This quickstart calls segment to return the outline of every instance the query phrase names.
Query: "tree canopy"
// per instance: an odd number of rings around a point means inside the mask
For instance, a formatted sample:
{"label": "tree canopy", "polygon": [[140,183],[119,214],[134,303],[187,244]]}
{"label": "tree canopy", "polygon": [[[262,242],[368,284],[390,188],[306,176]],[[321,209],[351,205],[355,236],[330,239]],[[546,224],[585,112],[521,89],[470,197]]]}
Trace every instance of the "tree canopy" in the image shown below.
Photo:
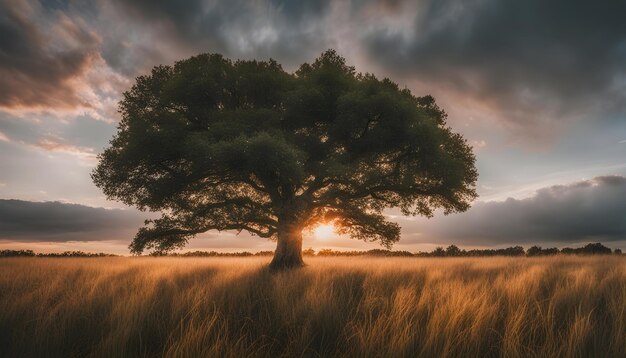
{"label": "tree canopy", "polygon": [[327,50],[312,63],[303,63],[295,73],[287,73],[276,61],[230,60],[218,54],[202,54],[165,66],[154,67],[149,75],[139,77],[118,106],[122,117],[117,133],[106,150],[99,155],[99,164],[91,174],[94,181],[108,197],[145,210],[162,212],[162,218],[147,222],[139,231],[129,248],[134,254],[148,249],[161,252],[181,247],[194,235],[210,230],[234,230],[279,240],[297,237],[302,230],[322,222],[332,221],[339,232],[361,240],[376,241],[388,248],[400,238],[400,227],[387,219],[383,211],[388,208],[399,208],[403,214],[431,216],[438,207],[446,213],[465,211],[476,196],[475,185],[477,178],[474,155],[466,140],[446,126],[446,115],[431,96],[418,97],[390,80],[359,73],[333,50]]}

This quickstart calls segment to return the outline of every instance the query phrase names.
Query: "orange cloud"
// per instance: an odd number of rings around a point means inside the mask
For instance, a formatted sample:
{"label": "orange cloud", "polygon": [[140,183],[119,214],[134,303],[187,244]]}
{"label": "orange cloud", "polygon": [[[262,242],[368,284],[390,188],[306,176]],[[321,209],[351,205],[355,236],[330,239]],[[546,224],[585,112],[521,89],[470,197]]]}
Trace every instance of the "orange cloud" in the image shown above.
{"label": "orange cloud", "polygon": [[0,141],[9,142],[11,141],[9,137],[5,134],[2,132],[0,132]]}
{"label": "orange cloud", "polygon": [[55,137],[48,137],[42,139],[34,145],[36,147],[42,149],[49,152],[54,152],[72,155],[88,161],[96,161],[96,154],[94,149],[89,147],[77,146],[69,144],[62,142],[62,139]]}
{"label": "orange cloud", "polygon": [[61,109],[88,108],[92,105],[85,99],[76,84],[76,78],[82,78],[98,56],[99,37],[79,19],[71,19],[59,12],[53,18],[40,21],[46,14],[40,3],[21,1],[0,4],[0,13],[4,13],[2,26],[3,36],[2,43],[3,51],[11,55],[0,57],[0,99],[0,107],[14,111],[32,108],[38,109],[47,108]]}

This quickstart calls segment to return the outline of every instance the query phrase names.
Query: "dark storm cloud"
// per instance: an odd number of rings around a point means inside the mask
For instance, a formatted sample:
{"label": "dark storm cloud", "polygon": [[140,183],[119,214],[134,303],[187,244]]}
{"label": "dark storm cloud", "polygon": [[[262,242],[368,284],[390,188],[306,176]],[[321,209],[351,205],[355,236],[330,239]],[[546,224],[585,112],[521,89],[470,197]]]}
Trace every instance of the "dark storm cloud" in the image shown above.
{"label": "dark storm cloud", "polygon": [[[93,58],[104,59],[107,65],[128,80],[147,71],[153,66],[173,61],[202,52],[219,52],[234,58],[275,58],[289,69],[313,58],[327,48],[336,48],[362,71],[375,70],[411,87],[418,94],[430,93],[438,96],[455,117],[469,116],[468,103],[473,103],[482,115],[499,121],[532,139],[545,131],[557,131],[559,122],[569,123],[570,118],[605,117],[626,111],[626,22],[622,20],[626,3],[617,1],[598,3],[583,1],[446,0],[333,2],[329,1],[179,1],[115,0],[111,2],[42,2],[18,0],[0,2],[0,84],[4,90],[0,96],[0,106],[74,106],[95,101],[82,101],[71,80],[81,76]],[[113,76],[106,76],[91,86],[104,87]],[[114,85],[112,92],[118,93],[129,84]]]}
{"label": "dark storm cloud", "polygon": [[295,27],[294,29],[297,33],[299,27],[313,20],[318,20],[329,11],[330,1],[325,0],[319,1],[314,0],[298,1],[265,1],[255,2],[240,0],[211,2],[202,0],[194,0],[183,2],[172,0],[157,1],[139,0],[132,1],[114,0],[120,7],[127,11],[126,13],[135,19],[150,22],[161,22],[171,25],[171,30],[177,32],[185,41],[196,42],[206,40],[207,38],[229,36],[223,32],[229,28],[236,28],[255,24],[259,20],[266,20],[278,26],[277,22],[284,22]]}
{"label": "dark storm cloud", "polygon": [[544,188],[537,191],[533,197],[519,200],[510,198],[501,202],[478,202],[466,213],[437,218],[429,222],[421,221],[409,222],[403,225],[407,232],[422,232],[422,235],[410,236],[406,241],[427,242],[435,237],[438,242],[465,244],[532,244],[546,242],[559,243],[569,243],[594,241],[617,241],[626,239],[626,176],[603,176],[567,185],[561,185]]}
{"label": "dark storm cloud", "polygon": [[0,106],[6,108],[39,107],[69,108],[90,105],[83,101],[73,80],[85,72],[96,54],[95,46],[98,41],[97,36],[86,28],[85,24],[68,17],[61,12],[44,8],[39,3],[16,0],[17,1],[0,1]]}
{"label": "dark storm cloud", "polygon": [[133,237],[136,230],[143,225],[143,216],[135,211],[113,209],[95,208],[81,205],[56,202],[35,202],[16,200],[6,200],[0,199],[0,240],[25,241],[55,241],[59,242],[68,241],[127,240]]}
{"label": "dark storm cloud", "polygon": [[[219,52],[229,56],[263,58],[271,57],[280,59],[286,66],[294,66],[312,58],[327,46],[328,37],[325,33],[324,21],[330,10],[330,1],[265,1],[257,2],[240,0],[211,2],[198,0],[184,2],[169,0],[156,2],[144,0],[136,1],[115,1],[115,7],[120,15],[138,23],[138,27],[149,26],[155,31],[163,34],[162,39],[171,41],[196,52]],[[124,57],[128,50],[127,45],[113,41],[105,46],[103,56],[111,65],[123,71],[139,67]],[[139,44],[141,52],[149,53],[148,49]]]}
{"label": "dark storm cloud", "polygon": [[584,114],[623,111],[626,98],[626,2],[620,1],[597,2],[580,0],[560,0],[554,1],[532,0],[527,1],[505,0],[470,1],[462,0],[433,0],[422,2],[411,28],[406,31],[392,31],[386,27],[380,27],[368,32],[364,39],[370,58],[397,74],[407,76],[469,96],[473,96],[495,110],[498,117],[518,126],[529,127],[543,120],[554,120]]}
{"label": "dark storm cloud", "polygon": [[[147,47],[145,42],[119,41],[125,36],[109,36],[103,47],[103,56],[111,66],[126,74],[140,69],[143,61],[150,58],[155,63],[167,63],[200,52],[219,52],[234,58],[275,58],[290,69],[312,59],[326,48],[336,48],[362,71],[374,70],[382,75],[388,75],[420,94],[430,93],[436,95],[455,120],[464,120],[471,115],[496,120],[523,141],[535,142],[553,138],[577,120],[616,117],[626,112],[626,22],[622,21],[622,14],[626,12],[626,2],[597,3],[582,1],[449,0],[332,2],[328,1],[191,1],[183,3],[169,0],[160,2],[140,1],[116,1],[113,6],[119,16],[138,29],[148,30],[161,35]],[[160,48],[168,44],[178,46],[177,56],[171,56],[173,50]]]}

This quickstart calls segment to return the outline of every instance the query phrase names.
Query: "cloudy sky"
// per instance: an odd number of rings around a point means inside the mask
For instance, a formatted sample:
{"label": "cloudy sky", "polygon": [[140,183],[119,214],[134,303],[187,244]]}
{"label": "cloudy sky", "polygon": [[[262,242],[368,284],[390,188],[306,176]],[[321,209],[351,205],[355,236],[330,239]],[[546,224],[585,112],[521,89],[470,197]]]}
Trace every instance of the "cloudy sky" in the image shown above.
{"label": "cloudy sky", "polygon": [[[540,244],[560,247],[600,240],[612,248],[626,248],[626,20],[626,3],[619,1],[540,0],[302,1],[121,1],[56,1],[0,0],[0,244],[0,248],[30,248],[41,251],[81,250],[127,253],[127,245],[147,215],[107,200],[88,177],[97,157],[117,130],[116,102],[137,76],[146,73],[155,65],[166,64],[203,52],[218,52],[232,58],[276,59],[290,72],[329,48],[335,49],[361,72],[372,72],[381,77],[388,77],[419,95],[432,94],[449,114],[449,124],[473,144],[478,160],[480,198],[467,213],[431,219],[407,218],[388,213],[403,226],[403,238],[395,248],[416,251],[453,243],[463,247]],[[189,249],[248,250],[252,251],[273,249],[273,243],[241,234],[209,232],[189,244]],[[344,238],[322,240],[308,235],[305,246],[347,249],[376,247]]]}

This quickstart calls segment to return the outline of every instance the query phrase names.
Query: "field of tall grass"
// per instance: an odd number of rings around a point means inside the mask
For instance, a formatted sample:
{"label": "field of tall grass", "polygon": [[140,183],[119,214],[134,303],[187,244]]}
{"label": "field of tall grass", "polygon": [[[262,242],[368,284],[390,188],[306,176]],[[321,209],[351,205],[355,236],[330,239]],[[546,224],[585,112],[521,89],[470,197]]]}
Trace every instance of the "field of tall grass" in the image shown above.
{"label": "field of tall grass", "polygon": [[613,256],[595,257],[556,257],[536,258],[308,258],[306,268],[274,274],[266,269],[269,258],[0,258],[0,356],[81,356],[112,357],[165,355],[178,357],[317,356],[397,357],[408,356],[488,357],[605,356],[626,357],[626,258]]}

